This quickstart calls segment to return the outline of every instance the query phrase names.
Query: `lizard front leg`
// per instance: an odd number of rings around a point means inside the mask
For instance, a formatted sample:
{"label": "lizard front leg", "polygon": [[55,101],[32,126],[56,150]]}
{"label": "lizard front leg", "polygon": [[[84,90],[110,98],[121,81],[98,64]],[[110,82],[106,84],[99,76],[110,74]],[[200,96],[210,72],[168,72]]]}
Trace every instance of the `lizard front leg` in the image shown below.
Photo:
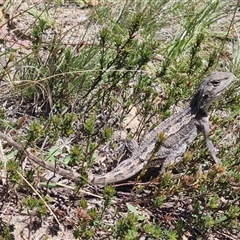
{"label": "lizard front leg", "polygon": [[211,139],[209,138],[209,134],[210,130],[208,117],[206,116],[198,120],[206,142],[206,145],[209,151],[211,156],[215,162],[215,163],[220,164],[221,162],[222,161],[218,158],[217,158],[216,154],[216,150],[213,144]]}

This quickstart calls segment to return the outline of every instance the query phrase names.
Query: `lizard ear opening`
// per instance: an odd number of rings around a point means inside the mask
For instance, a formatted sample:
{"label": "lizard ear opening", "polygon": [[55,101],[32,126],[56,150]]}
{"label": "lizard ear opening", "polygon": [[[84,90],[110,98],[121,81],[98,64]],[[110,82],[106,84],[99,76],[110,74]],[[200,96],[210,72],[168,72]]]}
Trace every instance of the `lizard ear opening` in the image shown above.
{"label": "lizard ear opening", "polygon": [[199,102],[198,108],[200,109],[204,109],[206,111],[207,111],[206,106],[208,109],[209,103],[210,105],[209,98],[210,100],[209,93],[208,95],[207,93],[203,95]]}

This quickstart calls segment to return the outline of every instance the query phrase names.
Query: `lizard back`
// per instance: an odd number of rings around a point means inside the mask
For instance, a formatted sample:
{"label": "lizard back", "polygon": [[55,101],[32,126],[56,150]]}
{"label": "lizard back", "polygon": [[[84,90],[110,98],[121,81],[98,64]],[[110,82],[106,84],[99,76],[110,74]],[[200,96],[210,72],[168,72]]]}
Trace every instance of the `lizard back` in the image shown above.
{"label": "lizard back", "polygon": [[[190,132],[195,133],[196,124],[194,124],[195,120],[191,110],[190,106],[187,106],[181,111],[173,115],[156,127],[145,136],[140,144],[137,149],[134,150],[131,157],[125,160],[119,164],[116,168],[109,172],[104,175],[89,175],[89,180],[95,184],[103,185],[109,183],[113,183],[117,182],[122,181],[131,177],[138,173],[147,164],[149,159],[153,153],[156,144],[160,133],[164,133],[165,140],[160,147],[157,153],[157,157],[163,161],[167,158],[166,157],[170,158],[173,146],[176,141],[176,133],[178,133],[178,144],[177,148],[179,149],[180,145],[186,145],[193,140],[192,138],[197,136],[197,134],[191,135],[187,134]],[[182,151],[176,155],[181,155],[185,151],[186,147],[181,147]],[[175,154],[171,157],[175,159]],[[155,162],[154,157],[151,161]]]}

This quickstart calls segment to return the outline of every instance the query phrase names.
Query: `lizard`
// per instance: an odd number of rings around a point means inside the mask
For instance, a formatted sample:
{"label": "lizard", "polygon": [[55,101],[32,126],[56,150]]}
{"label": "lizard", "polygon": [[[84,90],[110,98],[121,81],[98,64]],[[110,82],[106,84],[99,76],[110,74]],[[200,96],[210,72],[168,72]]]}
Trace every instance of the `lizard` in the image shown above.
{"label": "lizard", "polygon": [[[214,146],[209,136],[210,130],[208,116],[208,109],[213,100],[217,98],[230,84],[235,76],[229,72],[213,72],[204,79],[193,95],[189,103],[180,111],[176,113],[161,123],[146,135],[138,146],[134,150],[131,157],[122,162],[114,169],[104,175],[100,175],[88,174],[88,182],[97,185],[102,185],[120,182],[125,180],[135,175],[147,166],[148,167],[162,165],[162,173],[167,165],[180,161],[188,145],[193,142],[197,135],[202,132],[206,141],[206,144],[211,156],[216,163],[221,163],[221,161],[217,158]],[[0,131],[0,138],[4,139],[12,146],[13,146],[20,151],[33,162],[53,172],[73,181],[78,181],[81,177],[76,172],[62,168],[57,165],[53,165],[39,158],[28,150],[24,148],[22,144],[15,141],[9,136]],[[158,146],[159,134],[164,134],[165,140]]]}
{"label": "lizard", "polygon": [[[120,182],[128,179],[136,174],[146,167],[162,166],[160,171],[163,172],[166,166],[180,161],[188,145],[194,141],[198,134],[202,132],[206,142],[206,145],[215,163],[220,164],[221,162],[217,157],[215,148],[209,136],[210,130],[208,116],[208,109],[213,100],[217,98],[226,88],[232,81],[234,76],[231,72],[218,72],[216,71],[207,76],[196,90],[188,104],[180,111],[174,114],[158,125],[146,135],[136,149],[133,150],[131,157],[122,162],[113,170],[103,175],[88,174],[88,181],[96,185],[102,185]],[[159,135],[164,134],[164,139],[158,147]]]}

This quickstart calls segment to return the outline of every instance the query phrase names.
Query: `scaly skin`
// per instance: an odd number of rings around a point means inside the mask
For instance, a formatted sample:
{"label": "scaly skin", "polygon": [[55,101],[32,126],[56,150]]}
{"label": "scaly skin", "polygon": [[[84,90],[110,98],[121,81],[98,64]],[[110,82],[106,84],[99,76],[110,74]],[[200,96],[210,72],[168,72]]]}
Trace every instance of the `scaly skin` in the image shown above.
{"label": "scaly skin", "polygon": [[[166,165],[175,163],[181,160],[183,153],[185,152],[188,145],[193,142],[197,135],[202,131],[206,141],[206,144],[213,159],[217,164],[221,161],[217,158],[215,149],[211,140],[208,136],[209,134],[209,123],[207,115],[209,106],[214,99],[221,94],[232,81],[234,74],[227,72],[214,72],[204,79],[195,93],[192,99],[186,107],[179,112],[173,115],[160,124],[145,136],[140,144],[133,152],[131,157],[122,162],[113,170],[103,175],[93,175],[89,174],[89,181],[94,184],[98,185],[102,185],[114,183],[126,180],[141,171],[146,165],[149,167],[151,166],[162,165],[162,172]],[[158,137],[160,133],[164,133],[165,139],[159,148],[157,147]]]}

